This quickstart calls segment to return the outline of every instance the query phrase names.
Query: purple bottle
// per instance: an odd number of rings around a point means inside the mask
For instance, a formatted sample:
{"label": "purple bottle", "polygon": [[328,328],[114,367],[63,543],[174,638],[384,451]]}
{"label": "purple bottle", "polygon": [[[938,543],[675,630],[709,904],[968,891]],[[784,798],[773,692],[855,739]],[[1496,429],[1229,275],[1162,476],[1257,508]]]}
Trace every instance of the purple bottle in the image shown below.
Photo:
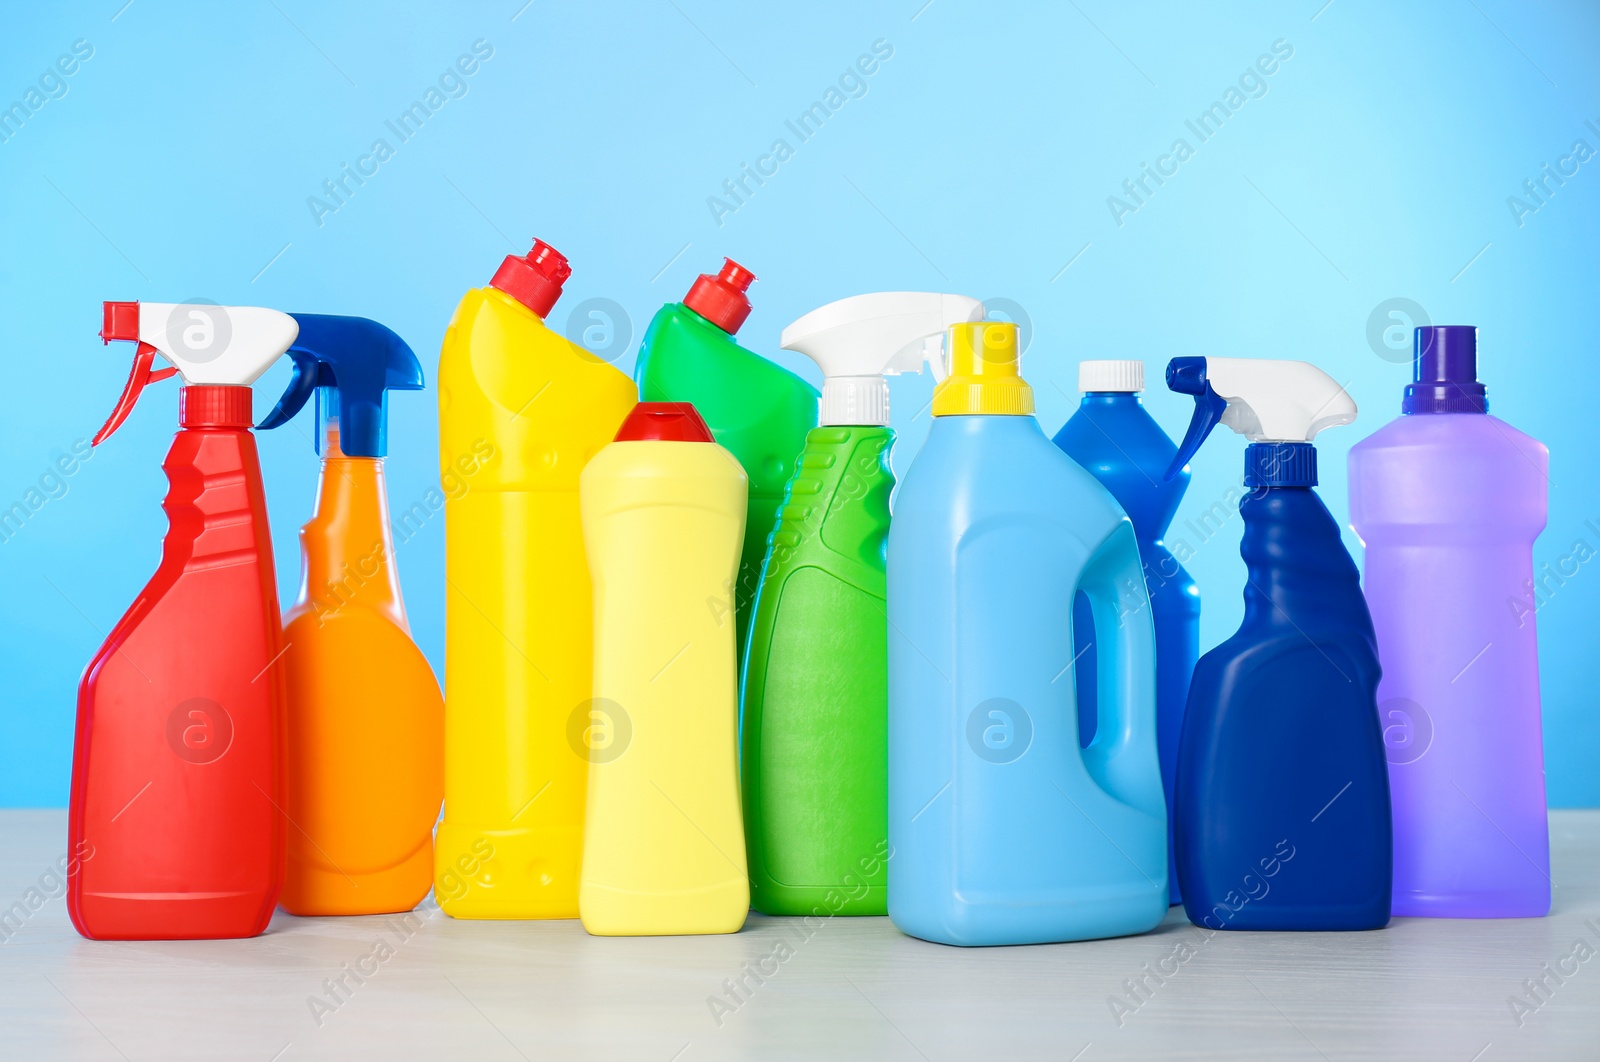
{"label": "purple bottle", "polygon": [[1414,330],[1414,382],[1406,388],[1401,416],[1355,446],[1349,455],[1351,524],[1365,544],[1365,591],[1377,636],[1382,673],[1377,695],[1389,763],[1394,828],[1393,915],[1440,917],[1534,917],[1548,914],[1551,897],[1536,634],[1532,592],[1532,546],[1548,519],[1548,451],[1544,445],[1488,414],[1484,386],[1477,381],[1475,327],[1433,326]]}

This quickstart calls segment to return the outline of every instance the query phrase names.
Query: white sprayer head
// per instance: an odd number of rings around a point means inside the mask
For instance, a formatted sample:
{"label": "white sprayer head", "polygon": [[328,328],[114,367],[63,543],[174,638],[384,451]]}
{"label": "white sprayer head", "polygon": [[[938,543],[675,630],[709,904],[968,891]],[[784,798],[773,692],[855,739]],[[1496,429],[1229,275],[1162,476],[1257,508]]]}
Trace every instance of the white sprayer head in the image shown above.
{"label": "white sprayer head", "polygon": [[1196,406],[1191,423],[1166,476],[1170,479],[1191,458],[1219,422],[1254,443],[1309,443],[1324,429],[1353,422],[1358,414],[1356,404],[1343,386],[1319,368],[1303,361],[1201,357],[1181,357],[1170,360],[1165,377],[1170,390],[1194,396]]}
{"label": "white sprayer head", "polygon": [[1355,421],[1358,408],[1346,389],[1320,368],[1303,361],[1207,357],[1205,375],[1214,391],[1229,403],[1219,422],[1254,442],[1311,442],[1321,430]]}
{"label": "white sprayer head", "polygon": [[[250,386],[295,342],[300,326],[289,314],[260,307],[235,307],[197,302],[174,304],[108,301],[103,304],[103,325],[100,335],[104,342],[129,341],[138,343],[133,365],[114,412],[93,439],[95,446],[104,441],[125,421],[146,385],[179,374],[186,385]],[[156,369],[153,362],[157,354],[171,364],[168,368]]]}
{"label": "white sprayer head", "polygon": [[952,325],[984,319],[983,302],[966,296],[919,292],[878,292],[850,297],[819,307],[784,328],[780,345],[815,360],[825,376],[819,407],[819,425],[889,425],[889,389],[884,376],[921,371],[924,361],[932,365],[936,378],[944,377],[943,337]]}
{"label": "white sprayer head", "polygon": [[178,372],[186,384],[247,386],[252,384],[294,343],[299,326],[291,315],[269,308],[228,306],[199,303],[164,304],[144,302],[138,304],[138,340],[156,349]]}

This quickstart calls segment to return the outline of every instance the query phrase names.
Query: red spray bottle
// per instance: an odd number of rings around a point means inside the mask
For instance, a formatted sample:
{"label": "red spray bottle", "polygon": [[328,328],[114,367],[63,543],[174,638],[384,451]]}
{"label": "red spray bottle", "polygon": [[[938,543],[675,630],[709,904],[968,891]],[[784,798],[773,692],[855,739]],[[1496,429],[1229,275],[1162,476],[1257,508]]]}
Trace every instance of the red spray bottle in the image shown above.
{"label": "red spray bottle", "polygon": [[[282,802],[283,691],[281,629],[265,500],[252,426],[251,385],[294,341],[299,328],[289,315],[262,308],[107,302],[101,338],[138,342],[133,368],[115,411],[93,441],[99,445],[125,420],[146,384],[180,374],[179,429],[163,465],[170,487],[162,506],[170,522],[158,568],[85,670],[80,684],[69,821],[69,850],[94,852],[69,876],[68,911],[79,933],[94,940],[253,937],[267,927],[281,888],[285,856]],[[153,368],[158,353],[171,367]]]}

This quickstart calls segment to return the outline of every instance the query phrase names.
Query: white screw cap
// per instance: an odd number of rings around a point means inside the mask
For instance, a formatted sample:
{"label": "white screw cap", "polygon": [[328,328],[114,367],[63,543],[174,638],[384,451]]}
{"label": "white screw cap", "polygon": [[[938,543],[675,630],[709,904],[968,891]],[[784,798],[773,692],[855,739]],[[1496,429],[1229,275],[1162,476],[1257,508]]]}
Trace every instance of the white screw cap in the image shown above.
{"label": "white screw cap", "polygon": [[883,376],[827,376],[824,380],[819,407],[819,426],[846,425],[869,425],[886,426],[890,424],[889,389]]}
{"label": "white screw cap", "polygon": [[1144,366],[1141,360],[1087,360],[1079,363],[1079,389],[1083,392],[1124,392],[1136,393],[1144,391]]}

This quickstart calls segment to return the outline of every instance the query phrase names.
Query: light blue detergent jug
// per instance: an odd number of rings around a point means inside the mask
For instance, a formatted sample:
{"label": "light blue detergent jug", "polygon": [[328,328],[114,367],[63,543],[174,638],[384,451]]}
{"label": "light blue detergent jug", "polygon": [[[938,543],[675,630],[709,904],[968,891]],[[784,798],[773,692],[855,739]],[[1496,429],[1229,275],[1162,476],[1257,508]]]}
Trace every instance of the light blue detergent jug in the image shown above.
{"label": "light blue detergent jug", "polygon": [[[948,335],[950,374],[934,392],[933,425],[899,492],[887,549],[889,639],[889,914],[911,936],[957,945],[1000,945],[1080,940],[1143,932],[1159,924],[1168,908],[1166,813],[1157,755],[1154,632],[1132,525],[1107,490],[1046,437],[1032,415],[1032,391],[1019,375],[1015,324],[982,322],[955,326]],[[1099,725],[1092,745],[1079,747],[1071,611],[1078,590],[1088,596],[1097,632]]]}

